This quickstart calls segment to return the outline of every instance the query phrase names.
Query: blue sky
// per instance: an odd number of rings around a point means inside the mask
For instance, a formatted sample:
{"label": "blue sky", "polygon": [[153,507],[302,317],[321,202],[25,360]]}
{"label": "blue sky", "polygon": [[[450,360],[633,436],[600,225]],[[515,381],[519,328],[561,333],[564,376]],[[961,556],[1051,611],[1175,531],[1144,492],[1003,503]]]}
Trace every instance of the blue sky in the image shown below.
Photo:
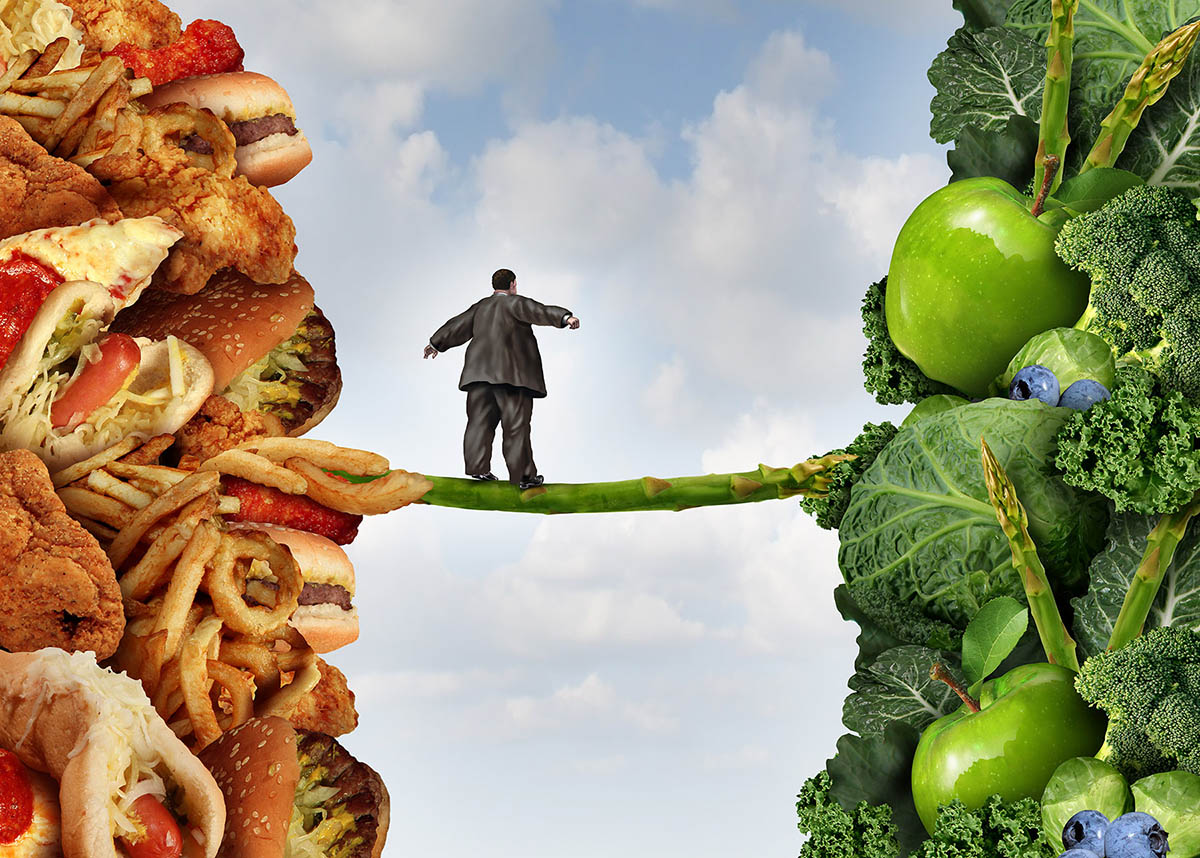
{"label": "blue sky", "polygon": [[[784,466],[848,441],[865,420],[898,419],[904,412],[876,406],[861,389],[858,304],[867,284],[886,271],[892,241],[908,211],[947,178],[943,151],[928,139],[928,64],[959,21],[948,0],[755,0],[415,0],[342,3],[210,0],[173,5],[185,20],[215,16],[234,26],[247,52],[246,67],[273,75],[289,89],[316,154],[313,165],[276,194],[298,225],[298,263],[336,329],[346,384],[340,405],[313,435],[384,452],[396,467],[452,476],[461,473],[461,350],[421,361],[428,335],[487,291],[492,269],[513,267],[523,294],[572,309],[582,328],[538,332],[550,395],[534,407],[533,450],[550,482],[749,470],[761,462]],[[414,507],[368,522],[351,550],[359,580],[362,639],[332,656],[357,691],[362,725],[345,743],[383,774],[392,794],[392,833],[385,856],[795,856],[794,794],[834,751],[855,633],[834,611],[837,537],[817,529],[793,501],[667,514],[538,517]]]}

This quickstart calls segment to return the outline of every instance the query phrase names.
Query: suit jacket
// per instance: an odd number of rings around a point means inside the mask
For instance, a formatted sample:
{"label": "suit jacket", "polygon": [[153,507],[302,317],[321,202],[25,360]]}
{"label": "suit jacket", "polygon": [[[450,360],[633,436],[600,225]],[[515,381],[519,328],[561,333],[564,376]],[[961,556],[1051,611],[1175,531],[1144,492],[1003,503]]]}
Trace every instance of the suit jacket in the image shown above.
{"label": "suit jacket", "polygon": [[510,385],[526,389],[535,399],[546,396],[541,357],[531,325],[564,326],[570,311],[562,307],[543,304],[520,294],[493,293],[445,323],[430,339],[430,343],[440,352],[468,342],[459,388],[466,391],[468,384],[479,382]]}

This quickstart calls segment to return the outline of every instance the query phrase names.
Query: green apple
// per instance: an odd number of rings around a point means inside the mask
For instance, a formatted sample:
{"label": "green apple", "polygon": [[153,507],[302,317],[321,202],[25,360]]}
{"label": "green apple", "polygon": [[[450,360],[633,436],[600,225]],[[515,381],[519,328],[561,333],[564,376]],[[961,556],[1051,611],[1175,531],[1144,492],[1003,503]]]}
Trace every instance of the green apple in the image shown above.
{"label": "green apple", "polygon": [[915,754],[912,771],[912,790],[916,810],[927,830],[932,834],[939,806],[958,798],[969,808],[981,808],[989,796],[996,794],[1009,801],[1027,797],[1040,798],[1051,776],[1059,765],[1071,757],[1095,755],[1103,741],[1107,722],[1100,712],[1087,706],[1074,689],[1074,673],[1061,665],[1025,664],[983,684],[977,713],[965,705],[932,723],[922,735]]}
{"label": "green apple", "polygon": [[1033,201],[999,178],[982,177],[957,181],[935,192],[917,207],[903,226],[895,244],[888,277],[885,311],[889,334],[899,350],[929,376],[973,397],[987,397],[989,383],[1004,371],[1013,355],[1034,335],[1054,327],[1073,327],[1086,308],[1091,284],[1086,276],[1070,269],[1054,254],[1054,242],[1066,215],[1060,208],[1032,216]]}

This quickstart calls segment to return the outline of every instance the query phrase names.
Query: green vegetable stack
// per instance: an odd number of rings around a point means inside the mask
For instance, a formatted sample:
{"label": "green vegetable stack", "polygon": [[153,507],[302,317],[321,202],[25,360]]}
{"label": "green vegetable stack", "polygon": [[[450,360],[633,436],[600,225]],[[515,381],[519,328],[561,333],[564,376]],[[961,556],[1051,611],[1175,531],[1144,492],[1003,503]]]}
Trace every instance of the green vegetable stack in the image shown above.
{"label": "green vegetable stack", "polygon": [[843,584],[833,593],[837,609],[862,629],[836,753],[798,792],[801,858],[1035,858],[1060,854],[1066,829],[1133,811],[1151,816],[1169,835],[1172,858],[1200,856],[1200,528],[1200,309],[1200,58],[1188,61],[1200,32],[1200,0],[951,0],[965,20],[928,71],[935,89],[931,136],[948,144],[952,182],[918,205],[897,237],[888,275],[869,287],[863,302],[865,387],[883,404],[915,406],[902,424],[872,423],[843,447],[786,469],[763,466],[744,473],[516,489],[508,485],[435,477],[422,502],[472,508],[553,513],[667,509],[796,497],[821,527],[838,530]]}

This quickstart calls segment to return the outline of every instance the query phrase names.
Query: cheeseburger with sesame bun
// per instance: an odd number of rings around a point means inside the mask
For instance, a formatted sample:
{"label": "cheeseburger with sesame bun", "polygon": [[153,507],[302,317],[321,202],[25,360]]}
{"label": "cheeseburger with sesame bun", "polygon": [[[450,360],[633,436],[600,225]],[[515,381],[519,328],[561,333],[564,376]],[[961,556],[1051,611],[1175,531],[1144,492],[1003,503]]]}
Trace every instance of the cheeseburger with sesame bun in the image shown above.
{"label": "cheeseburger with sesame bun", "polygon": [[110,330],[162,340],[169,334],[195,347],[210,361],[215,377],[213,390],[245,411],[258,411],[280,422],[280,434],[301,435],[316,425],[334,408],[341,390],[341,375],[336,360],[333,328],[315,303],[311,285],[295,271],[281,284],[258,284],[232,268],[216,273],[201,291],[192,296],[151,289],[136,304],[118,315]]}
{"label": "cheeseburger with sesame bun", "polygon": [[217,858],[368,858],[379,858],[386,840],[391,804],[380,776],[371,768],[352,757],[336,740],[326,734],[297,729],[280,717],[255,718],[229,731],[199,753],[201,761],[209,768],[224,796],[226,807],[226,831]]}

